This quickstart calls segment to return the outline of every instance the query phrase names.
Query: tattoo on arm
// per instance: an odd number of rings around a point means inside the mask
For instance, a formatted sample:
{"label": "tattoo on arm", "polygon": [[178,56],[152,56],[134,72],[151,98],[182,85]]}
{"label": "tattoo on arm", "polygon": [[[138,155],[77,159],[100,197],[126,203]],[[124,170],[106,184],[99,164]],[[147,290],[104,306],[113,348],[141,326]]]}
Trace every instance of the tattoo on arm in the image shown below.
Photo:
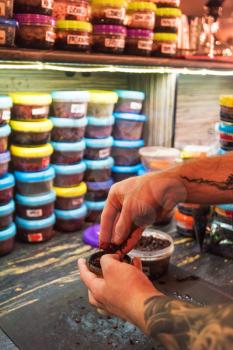
{"label": "tattoo on arm", "polygon": [[167,349],[172,350],[226,350],[233,349],[233,304],[217,305],[206,307],[197,307],[191,304],[165,297],[152,297],[145,301],[145,308],[144,315],[147,332],[154,338],[160,340]]}
{"label": "tattoo on arm", "polygon": [[227,181],[219,182],[217,181],[200,178],[190,178],[186,176],[181,176],[182,179],[190,183],[203,184],[215,187],[220,190],[225,191],[229,190],[233,190],[233,174],[230,174],[226,180]]}

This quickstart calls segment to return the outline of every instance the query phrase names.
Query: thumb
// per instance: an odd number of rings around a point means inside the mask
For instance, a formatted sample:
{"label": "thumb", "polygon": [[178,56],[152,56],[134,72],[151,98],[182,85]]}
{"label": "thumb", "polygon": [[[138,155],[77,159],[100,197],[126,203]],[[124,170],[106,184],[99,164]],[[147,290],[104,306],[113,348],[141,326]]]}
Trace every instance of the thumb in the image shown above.
{"label": "thumb", "polygon": [[100,260],[100,264],[102,269],[102,272],[104,277],[110,273],[114,273],[115,269],[117,270],[119,267],[119,255],[115,254],[107,254],[103,256],[102,256]]}

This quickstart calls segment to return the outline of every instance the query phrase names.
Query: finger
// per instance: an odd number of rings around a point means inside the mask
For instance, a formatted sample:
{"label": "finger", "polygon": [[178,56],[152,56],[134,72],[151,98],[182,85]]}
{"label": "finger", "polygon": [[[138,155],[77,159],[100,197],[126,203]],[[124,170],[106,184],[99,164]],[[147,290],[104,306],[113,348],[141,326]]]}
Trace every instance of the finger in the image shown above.
{"label": "finger", "polygon": [[103,308],[102,304],[98,302],[90,290],[88,290],[88,296],[89,302],[91,305],[96,307],[97,308],[101,308],[99,309]]}
{"label": "finger", "polygon": [[86,264],[86,260],[84,259],[79,259],[78,261],[78,265],[80,272],[80,277],[81,279],[90,291],[91,290],[94,288],[96,282],[99,280],[97,276],[89,270]]}
{"label": "finger", "polygon": [[115,226],[112,236],[112,243],[118,245],[119,245],[126,241],[128,238],[130,234],[133,223],[131,215],[131,212],[128,208],[127,204],[124,204],[120,213],[119,218]]}
{"label": "finger", "polygon": [[119,259],[119,255],[115,254],[107,254],[103,256],[102,256],[100,260],[100,262],[104,279],[105,279],[109,272],[112,274],[114,274],[114,271],[118,271],[119,273],[119,266],[120,262]]}
{"label": "finger", "polygon": [[137,229],[133,231],[133,232],[122,247],[121,248],[119,252],[116,252],[122,254],[120,255],[125,255],[131,251],[136,245],[141,237],[142,234],[144,230],[143,228],[137,228]]}
{"label": "finger", "polygon": [[133,266],[137,268],[138,270],[143,271],[142,267],[142,263],[140,258],[136,257],[134,257],[133,260]]}

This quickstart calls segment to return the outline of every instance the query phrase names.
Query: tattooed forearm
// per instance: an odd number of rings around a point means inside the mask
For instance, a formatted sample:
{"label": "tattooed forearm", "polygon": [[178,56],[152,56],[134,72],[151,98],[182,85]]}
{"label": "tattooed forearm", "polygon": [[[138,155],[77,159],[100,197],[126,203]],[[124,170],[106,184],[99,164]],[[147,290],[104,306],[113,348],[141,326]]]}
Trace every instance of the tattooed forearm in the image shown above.
{"label": "tattooed forearm", "polygon": [[147,331],[151,336],[160,340],[167,349],[172,350],[226,350],[233,349],[233,304],[219,305],[208,307],[197,307],[190,304],[178,301],[170,298],[160,297],[153,297],[145,301],[145,310],[144,315]]}
{"label": "tattooed forearm", "polygon": [[186,176],[181,176],[182,179],[190,183],[203,184],[215,187],[220,190],[225,191],[229,190],[233,190],[233,174],[230,174],[226,180],[227,181],[219,182],[217,181],[200,178],[190,178]]}

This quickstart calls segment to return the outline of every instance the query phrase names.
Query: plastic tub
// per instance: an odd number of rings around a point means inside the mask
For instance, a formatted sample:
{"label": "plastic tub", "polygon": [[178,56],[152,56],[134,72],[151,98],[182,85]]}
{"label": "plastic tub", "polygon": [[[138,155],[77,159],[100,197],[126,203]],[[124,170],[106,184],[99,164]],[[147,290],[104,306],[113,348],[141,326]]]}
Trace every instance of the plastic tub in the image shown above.
{"label": "plastic tub", "polygon": [[10,127],[7,125],[5,125],[0,127],[0,153],[3,153],[7,151],[8,145],[8,136],[10,135],[11,131]]}
{"label": "plastic tub", "polygon": [[114,180],[114,182],[119,182],[127,179],[131,177],[138,176],[138,172],[141,168],[141,164],[136,164],[138,165],[130,166],[113,166],[112,171],[112,176]]}
{"label": "plastic tub", "polygon": [[179,203],[177,207],[180,213],[185,215],[192,216],[194,208],[195,209],[199,209],[200,207],[200,205],[199,204],[183,203]]}
{"label": "plastic tub", "polygon": [[56,91],[52,93],[53,105],[54,114],[56,117],[65,118],[74,118],[72,119],[81,118],[85,116],[86,116],[87,110],[87,104],[89,100],[89,93],[85,91]]}
{"label": "plastic tub", "polygon": [[0,153],[0,177],[3,177],[8,171],[9,164],[11,157],[10,158],[10,153],[11,152],[7,151],[3,153]]}
{"label": "plastic tub", "polygon": [[39,93],[23,92],[18,92],[14,93],[10,94],[14,104],[12,110],[12,119],[17,120],[38,120],[47,118],[49,114],[49,109],[52,99],[50,94]]}
{"label": "plastic tub", "polygon": [[18,26],[18,22],[14,20],[0,18],[0,46],[3,47],[14,47],[15,45],[15,39],[16,27]]}
{"label": "plastic tub", "polygon": [[133,29],[127,29],[127,36],[126,40],[125,51],[127,54],[143,56],[147,56],[151,55],[153,46],[153,33],[151,30],[143,29],[135,29],[131,28]]}
{"label": "plastic tub", "polygon": [[13,220],[13,214],[15,210],[15,204],[13,200],[11,200],[8,204],[2,205],[0,207],[0,230],[6,229],[8,227],[12,224]]}
{"label": "plastic tub", "polygon": [[122,113],[127,113],[140,114],[142,110],[143,104],[144,98],[145,100],[145,95],[143,92],[135,91],[119,90],[115,90],[118,96],[118,101],[115,107],[115,112]]}
{"label": "plastic tub", "polygon": [[53,13],[53,17],[57,20],[65,20],[88,21],[90,20],[91,14],[89,2],[89,0],[56,0],[54,3]]}
{"label": "plastic tub", "polygon": [[55,210],[56,220],[56,229],[61,232],[68,233],[77,231],[81,229],[82,229],[86,215],[87,215],[87,208],[85,204],[83,204],[80,208],[73,210]]}
{"label": "plastic tub", "polygon": [[11,18],[13,14],[13,0],[3,0],[2,2],[1,0],[0,7],[0,17],[7,18]]}
{"label": "plastic tub", "polygon": [[52,140],[56,142],[76,142],[80,140],[84,137],[85,133],[85,129],[87,124],[87,119],[86,117],[79,119],[57,118],[54,117],[49,119],[52,121],[54,127],[52,133]]}
{"label": "plastic tub", "polygon": [[118,101],[118,97],[116,93],[111,91],[90,90],[89,89],[90,97],[90,98],[88,106],[88,116],[102,118],[108,118],[112,117],[113,112],[115,103]]}
{"label": "plastic tub", "polygon": [[83,51],[85,52],[90,50],[92,41],[91,35],[92,31],[92,25],[88,22],[77,21],[65,20],[58,20],[56,24],[56,43],[55,41],[56,48],[63,50]]}
{"label": "plastic tub", "polygon": [[214,210],[218,215],[231,219],[232,221],[233,217],[233,205],[231,204],[222,204],[224,205],[219,205],[214,207]]}
{"label": "plastic tub", "polygon": [[25,146],[42,145],[47,143],[50,141],[50,137],[53,126],[52,122],[47,119],[45,119],[40,121],[34,122],[35,121],[30,122],[22,121],[11,121],[10,124],[12,131],[12,139],[14,143],[15,144]]}
{"label": "plastic tub", "polygon": [[55,171],[56,177],[55,175],[54,185],[57,187],[64,187],[62,188],[78,186],[82,181],[84,177],[84,175],[86,168],[86,164],[83,162],[79,162],[81,163],[70,165],[53,165],[53,167]]}
{"label": "plastic tub", "polygon": [[54,233],[53,227],[55,223],[55,216],[54,214],[49,217],[45,219],[41,220],[29,220],[23,219],[17,216],[16,219],[17,232],[17,236],[23,241],[30,243],[38,243],[46,241],[50,239],[54,236],[55,232]]}
{"label": "plastic tub", "polygon": [[177,8],[160,8],[156,10],[156,15],[155,30],[156,32],[167,33],[178,33],[179,21],[180,18],[182,14],[181,10]]}
{"label": "plastic tub", "polygon": [[113,139],[111,136],[105,139],[91,139],[87,138],[85,139],[86,147],[85,155],[85,159],[94,160],[101,160],[105,159],[109,157],[111,153],[111,148],[113,144]]}
{"label": "plastic tub", "polygon": [[92,117],[88,117],[88,123],[85,134],[86,138],[103,139],[108,137],[111,136],[113,127],[115,120],[116,119],[112,116],[108,118],[100,118]]}
{"label": "plastic tub", "polygon": [[125,47],[126,29],[124,26],[112,25],[97,24],[93,26],[93,51],[107,53],[115,54],[119,54],[123,53]]}
{"label": "plastic tub", "polygon": [[146,29],[153,31],[155,26],[155,18],[156,6],[154,3],[150,2],[137,1],[133,1],[128,4],[127,13],[127,26],[131,28],[135,28]]}
{"label": "plastic tub", "polygon": [[233,123],[233,95],[224,95],[222,96],[221,96],[219,101],[220,103],[221,108],[220,113],[220,119],[224,122],[226,122]]}
{"label": "plastic tub", "polygon": [[85,180],[88,182],[102,182],[107,181],[110,179],[111,175],[111,170],[114,163],[114,161],[112,157],[110,157],[104,160],[87,160],[85,161],[87,168],[85,175]]}
{"label": "plastic tub", "polygon": [[83,159],[84,153],[84,151],[86,147],[85,142],[83,140],[73,143],[57,142],[53,142],[52,145],[54,152],[51,158],[51,162],[54,164],[63,165],[68,165],[75,164],[79,162]]}
{"label": "plastic tub", "polygon": [[15,238],[16,232],[16,227],[14,223],[12,223],[9,227],[4,230],[1,230],[0,233],[0,256],[6,255],[7,254],[13,251],[14,247]]}
{"label": "plastic tub", "polygon": [[151,226],[144,231],[141,239],[138,244],[136,248],[129,253],[130,258],[138,257],[141,259],[143,270],[146,275],[151,279],[154,280],[160,277],[166,273],[169,267],[170,259],[174,251],[174,243],[172,238],[167,234],[161,231],[156,230]]}
{"label": "plastic tub", "polygon": [[19,27],[16,33],[16,42],[18,46],[28,48],[39,49],[43,49],[47,50],[53,48],[55,41],[55,21],[52,17],[43,15],[26,13],[27,14],[16,14],[15,17],[19,23]]}
{"label": "plastic tub", "polygon": [[163,8],[161,7],[170,8],[168,7],[173,8],[178,8],[180,5],[180,0],[157,0],[156,3],[158,8]]}
{"label": "plastic tub", "polygon": [[16,199],[16,212],[18,216],[25,219],[34,220],[45,219],[49,217],[53,214],[54,210],[54,205],[56,197],[55,192],[51,191],[47,193],[42,195],[36,196],[23,196],[19,194],[16,194],[15,201]]}
{"label": "plastic tub", "polygon": [[219,126],[219,134],[220,144],[222,148],[222,149],[226,150],[230,150],[229,151],[233,149],[233,124],[227,123],[220,123]]}
{"label": "plastic tub", "polygon": [[124,166],[130,166],[138,164],[140,162],[139,149],[144,146],[144,140],[129,141],[115,140],[114,139],[112,150],[112,157],[114,158],[115,164],[115,165]]}
{"label": "plastic tub", "polygon": [[125,20],[127,3],[125,0],[93,0],[92,3],[92,22],[95,24],[106,24],[123,25]]}
{"label": "plastic tub", "polygon": [[154,171],[162,171],[172,167],[175,166],[176,161],[180,156],[180,151],[176,149],[172,148],[160,147],[153,146],[151,147],[145,147],[140,149],[139,153],[141,157],[141,160],[145,168]]}
{"label": "plastic tub", "polygon": [[11,109],[13,105],[12,99],[10,97],[6,96],[0,96],[0,126],[3,125],[4,125],[9,122],[11,115]]}
{"label": "plastic tub", "polygon": [[15,13],[33,13],[38,14],[51,16],[52,14],[54,0],[15,0],[14,3],[14,9]]}
{"label": "plastic tub", "polygon": [[177,51],[178,35],[173,33],[155,33],[154,36],[152,54],[153,56],[166,57],[172,57],[176,55]]}
{"label": "plastic tub", "polygon": [[100,223],[101,215],[103,210],[106,203],[106,201],[93,202],[91,201],[86,201],[85,203],[87,207],[88,213],[86,219],[87,222],[96,223]]}
{"label": "plastic tub", "polygon": [[115,118],[115,123],[113,131],[113,136],[115,139],[122,140],[137,140],[141,139],[142,135],[143,129],[144,124],[147,119],[148,118],[144,115],[137,114],[121,113],[116,113],[114,114]]}
{"label": "plastic tub", "polygon": [[87,187],[85,183],[81,181],[80,185],[74,187],[64,188],[55,187],[54,189],[56,193],[57,197],[56,203],[55,206],[56,209],[65,210],[73,210],[77,209],[82,206],[82,205],[84,201],[84,197],[87,191]]}
{"label": "plastic tub", "polygon": [[14,188],[15,184],[15,180],[13,175],[8,173],[9,174],[6,174],[2,177],[0,179],[0,205],[3,205],[8,203],[12,200],[13,196]]}
{"label": "plastic tub", "polygon": [[108,180],[103,182],[88,182],[86,183],[87,187],[86,200],[89,201],[93,202],[97,201],[104,201],[107,199],[110,189],[113,184],[113,180],[111,179]]}
{"label": "plastic tub", "polygon": [[16,186],[18,193],[24,196],[33,196],[42,195],[47,193],[51,191],[53,186],[53,181],[55,177],[55,172],[53,168],[54,167],[49,167],[49,168],[43,171],[39,172],[27,172],[29,173],[21,172],[17,171],[15,172]]}
{"label": "plastic tub", "polygon": [[174,215],[176,222],[177,230],[180,235],[187,237],[194,237],[194,220],[192,216],[182,214],[178,209],[175,212],[175,217]]}

